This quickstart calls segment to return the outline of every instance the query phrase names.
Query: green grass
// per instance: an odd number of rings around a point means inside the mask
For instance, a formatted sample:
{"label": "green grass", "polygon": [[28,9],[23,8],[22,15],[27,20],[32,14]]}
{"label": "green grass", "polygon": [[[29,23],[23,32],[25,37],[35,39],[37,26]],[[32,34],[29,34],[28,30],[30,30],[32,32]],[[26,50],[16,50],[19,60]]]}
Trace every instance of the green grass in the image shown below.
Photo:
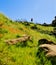
{"label": "green grass", "polygon": [[[48,34],[42,33],[36,30],[32,29],[31,30],[31,26],[34,26],[36,24],[32,23],[34,24],[30,24],[30,26],[25,26],[24,23],[21,23],[12,21],[6,17],[2,14],[0,14],[0,20],[1,22],[0,23],[3,23],[2,27],[1,25],[0,28],[3,30],[0,30],[0,36],[1,34],[4,35],[0,37],[0,65],[52,65],[51,60],[50,61],[47,57],[46,59],[44,52],[40,52],[40,58],[37,54],[38,51],[39,53],[38,46],[38,42],[39,40],[44,38],[51,41],[56,42],[56,38],[53,36]],[[25,46],[22,45],[23,42],[21,43],[18,42],[16,45],[9,45],[3,41],[7,39],[12,39],[17,38],[18,35],[19,37],[23,35],[24,35],[27,34],[31,36],[32,40],[32,42],[28,40],[26,43],[28,44]],[[44,31],[52,31],[53,29],[54,28],[50,26],[49,28],[49,26],[47,27],[39,25],[37,25],[37,28],[39,28]],[[35,46],[37,47],[34,47]]]}

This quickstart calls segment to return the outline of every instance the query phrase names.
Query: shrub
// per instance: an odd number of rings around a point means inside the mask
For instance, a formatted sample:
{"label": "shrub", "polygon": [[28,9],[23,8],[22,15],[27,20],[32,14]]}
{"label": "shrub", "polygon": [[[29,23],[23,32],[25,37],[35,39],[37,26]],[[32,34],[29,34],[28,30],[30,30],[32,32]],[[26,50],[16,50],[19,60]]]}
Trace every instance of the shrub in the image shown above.
{"label": "shrub", "polygon": [[12,22],[12,20],[9,21]]}
{"label": "shrub", "polygon": [[25,27],[26,26],[30,26],[30,23],[28,22],[24,22]]}
{"label": "shrub", "polygon": [[49,25],[45,23],[41,24],[44,26],[48,26]]}
{"label": "shrub", "polygon": [[30,28],[32,29],[37,29],[37,25],[35,23],[35,25]]}
{"label": "shrub", "polygon": [[44,44],[49,42],[48,41],[47,39],[41,39],[38,41],[38,45]]}
{"label": "shrub", "polygon": [[16,38],[22,37],[20,35],[16,35]]}

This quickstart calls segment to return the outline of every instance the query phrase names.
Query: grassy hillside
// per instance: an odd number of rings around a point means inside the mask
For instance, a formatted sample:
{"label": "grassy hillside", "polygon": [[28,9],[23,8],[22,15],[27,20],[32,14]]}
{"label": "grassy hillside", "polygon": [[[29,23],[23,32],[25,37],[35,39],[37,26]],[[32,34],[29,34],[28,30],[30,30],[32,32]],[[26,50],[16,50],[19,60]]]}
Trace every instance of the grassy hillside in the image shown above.
{"label": "grassy hillside", "polygon": [[[28,22],[30,23],[24,22],[16,22],[11,20],[2,14],[0,12],[0,65],[52,65],[51,61],[45,57],[46,56],[42,53],[41,52],[41,57],[37,56],[38,48],[38,42],[40,39],[44,39],[43,38],[51,41],[56,42],[56,38],[52,35],[48,35],[50,34],[47,32],[53,31],[53,27],[49,26],[51,27],[47,26],[49,27],[39,25],[37,24],[32,23]],[[24,35],[30,35],[31,37],[31,41],[27,40],[25,43],[28,45],[25,46],[21,44],[23,43],[24,44],[24,42],[19,42],[14,45],[9,45],[3,41],[5,40],[18,38],[19,36],[19,38],[23,36]]]}

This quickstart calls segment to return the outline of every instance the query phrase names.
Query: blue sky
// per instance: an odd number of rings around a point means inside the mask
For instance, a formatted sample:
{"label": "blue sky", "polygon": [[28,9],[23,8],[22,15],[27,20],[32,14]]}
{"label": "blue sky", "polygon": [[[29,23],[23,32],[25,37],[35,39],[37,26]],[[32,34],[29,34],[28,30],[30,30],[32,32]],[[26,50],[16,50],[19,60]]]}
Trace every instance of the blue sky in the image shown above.
{"label": "blue sky", "polygon": [[29,22],[32,17],[34,21],[38,23],[42,23],[46,22],[47,23],[51,23],[51,22],[54,18],[54,17],[56,14],[56,0],[0,0],[0,12],[4,13],[5,15],[14,20],[19,19],[17,18],[22,19],[20,18],[25,19],[27,19]]}

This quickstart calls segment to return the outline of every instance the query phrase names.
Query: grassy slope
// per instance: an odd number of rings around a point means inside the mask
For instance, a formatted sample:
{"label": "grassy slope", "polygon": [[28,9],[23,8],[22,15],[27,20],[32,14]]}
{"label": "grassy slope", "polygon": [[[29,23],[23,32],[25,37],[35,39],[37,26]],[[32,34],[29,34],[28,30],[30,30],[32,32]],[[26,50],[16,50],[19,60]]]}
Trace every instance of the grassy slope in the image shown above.
{"label": "grassy slope", "polygon": [[[41,33],[35,30],[31,30],[33,29],[29,28],[35,24],[30,24],[30,26],[25,26],[24,24],[16,22],[14,22],[9,19],[2,14],[0,14],[0,64],[3,65],[43,65],[44,62],[44,65],[52,65],[50,61],[48,59],[47,60],[43,54],[42,59],[43,63],[41,62],[41,58],[37,57],[39,56],[36,57],[36,54],[38,50],[38,47],[33,47],[36,46],[38,45],[38,40],[44,38],[49,39],[47,40],[52,40],[54,42],[56,42],[56,41],[55,37],[51,36],[47,34]],[[27,34],[31,36],[32,37],[32,41],[34,42],[27,41],[26,43],[30,46],[32,46],[32,48],[28,47],[29,46],[23,47],[22,48],[20,44],[22,43],[18,43],[15,45],[6,45],[8,44],[4,43],[4,40],[9,39],[17,38],[17,36],[21,36],[25,34]],[[47,31],[45,30],[49,31],[52,31],[53,29],[53,27],[47,27],[39,25],[36,26],[42,30]]]}

